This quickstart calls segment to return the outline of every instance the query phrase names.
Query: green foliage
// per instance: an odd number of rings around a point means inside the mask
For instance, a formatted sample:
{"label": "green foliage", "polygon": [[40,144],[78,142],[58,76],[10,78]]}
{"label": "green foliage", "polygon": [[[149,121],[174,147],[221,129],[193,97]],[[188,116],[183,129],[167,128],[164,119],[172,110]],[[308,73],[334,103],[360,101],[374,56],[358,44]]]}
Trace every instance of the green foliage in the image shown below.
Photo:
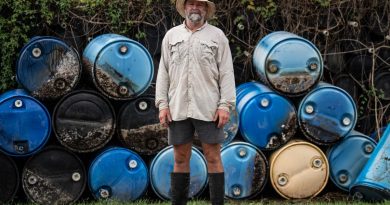
{"label": "green foliage", "polygon": [[[145,0],[137,0],[133,1],[123,0],[38,0],[34,1],[18,0],[2,0],[0,3],[0,41],[1,45],[0,52],[1,67],[0,74],[0,93],[16,87],[15,74],[17,60],[19,52],[23,45],[27,43],[29,39],[36,35],[49,35],[46,28],[54,27],[60,25],[63,29],[72,24],[71,20],[78,23],[87,22],[86,25],[93,24],[92,27],[98,27],[101,31],[102,27],[107,27],[106,32],[117,33],[127,35],[148,15],[153,14],[153,7],[155,3],[159,3],[159,1]],[[145,32],[136,29],[133,36],[138,39],[143,39],[147,36]],[[76,26],[74,29],[78,30],[82,28]]]}
{"label": "green foliage", "polygon": [[274,16],[277,10],[277,6],[275,2],[272,0],[267,0],[267,4],[264,6],[262,6],[256,7],[255,11],[261,15],[264,19],[268,19]]}
{"label": "green foliage", "polygon": [[0,92],[7,90],[15,86],[14,75],[15,58],[21,45],[28,41],[28,33],[35,25],[31,22],[35,22],[38,11],[31,8],[35,6],[35,5],[28,1],[18,0],[10,0],[4,1],[0,5],[0,11],[6,15],[0,15],[0,40],[1,44],[0,53],[1,58],[0,66],[1,64],[0,77]]}
{"label": "green foliage", "polygon": [[277,4],[273,1],[275,0],[268,0],[262,5],[256,5],[254,0],[241,0],[241,4],[246,5],[248,10],[253,11],[258,14],[262,16],[266,20],[272,17],[276,14],[277,8]]}
{"label": "green foliage", "polygon": [[327,7],[330,6],[331,0],[313,0],[318,3],[323,7]]}
{"label": "green foliage", "polygon": [[363,116],[366,114],[368,106],[369,107],[370,107],[370,103],[375,103],[372,101],[376,98],[377,100],[381,100],[384,99],[384,94],[383,90],[379,90],[374,87],[371,87],[371,85],[368,89],[364,89],[364,91],[359,97],[359,105],[358,112],[359,116]]}

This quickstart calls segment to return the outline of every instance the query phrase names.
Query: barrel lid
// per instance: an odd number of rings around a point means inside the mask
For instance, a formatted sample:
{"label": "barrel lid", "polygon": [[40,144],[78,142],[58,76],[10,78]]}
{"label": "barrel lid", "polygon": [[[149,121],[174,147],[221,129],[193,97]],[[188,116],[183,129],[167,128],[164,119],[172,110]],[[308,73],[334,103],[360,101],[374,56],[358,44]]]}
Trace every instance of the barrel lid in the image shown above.
{"label": "barrel lid", "polygon": [[[173,146],[168,146],[159,152],[152,161],[150,168],[150,180],[151,186],[154,192],[162,199],[168,200],[171,199],[170,181],[171,181],[170,175],[173,171],[174,163],[174,159]],[[190,162],[190,177],[189,194],[189,198],[195,197],[202,193],[205,188],[208,181],[207,171],[207,167],[205,159],[198,149],[192,147]]]}
{"label": "barrel lid", "polygon": [[240,128],[241,134],[246,141],[263,150],[274,149],[285,143],[295,134],[297,126],[296,111],[293,105],[285,98],[275,93],[266,93],[258,95],[247,101],[245,105],[239,113],[240,119]]}
{"label": "barrel lid", "polygon": [[23,169],[22,178],[22,183],[24,191],[29,199],[35,203],[42,204],[68,204],[77,201],[84,191],[87,179],[84,165],[78,157],[77,155],[59,146],[49,146],[32,156],[26,163]]}
{"label": "barrel lid", "polygon": [[268,164],[266,159],[263,153],[259,149],[252,145],[248,143],[244,142],[234,142],[222,148],[221,153],[222,162],[224,166],[225,174],[225,196],[229,198],[236,199],[241,199],[250,198],[254,197],[260,193],[264,187],[267,181],[268,177]]}
{"label": "barrel lid", "polygon": [[[322,76],[323,68],[323,61],[320,53],[314,45],[308,41],[300,38],[291,38],[280,42],[271,49],[267,57],[266,70],[266,76],[269,82],[274,89],[280,92],[293,95],[298,95],[304,93],[316,85]],[[294,53],[299,55],[291,55]]]}
{"label": "barrel lid", "polygon": [[19,56],[17,64],[17,71],[16,73],[18,82],[35,97],[42,99],[56,99],[71,91],[77,84],[81,75],[81,65],[79,55],[76,50],[65,43],[65,42],[58,38],[49,36],[38,36],[31,39],[22,49]]}
{"label": "barrel lid", "polygon": [[75,152],[92,152],[102,147],[110,141],[114,133],[116,124],[114,110],[109,101],[97,92],[84,90],[77,91],[74,91],[63,97],[57,104],[53,113],[53,128],[57,138],[62,145]]}
{"label": "barrel lid", "polygon": [[90,189],[96,199],[103,199],[108,198],[126,201],[130,200],[132,201],[141,197],[147,189],[149,181],[148,174],[148,170],[146,165],[142,158],[136,153],[127,149],[119,147],[113,147],[105,150],[96,157],[91,164],[89,171],[89,180],[88,180]]}
{"label": "barrel lid", "polygon": [[357,121],[357,111],[356,106],[351,96],[347,92],[340,88],[325,83],[321,83],[316,88],[306,95],[299,105],[298,114],[299,123],[302,130],[309,140],[319,144],[330,144],[336,142],[345,136],[354,128]]}
{"label": "barrel lid", "polygon": [[322,191],[327,182],[329,174],[329,167],[327,159],[323,152],[316,146],[310,143],[302,141],[292,141],[287,144],[276,151],[271,155],[270,162],[270,179],[275,190],[283,197],[287,199],[294,198],[310,198],[314,197]]}
{"label": "barrel lid", "polygon": [[38,101],[36,99],[25,94],[23,90],[18,89],[16,90],[12,90],[5,93],[0,96],[0,132],[1,136],[0,141],[0,150],[6,154],[12,156],[25,156],[30,155],[39,150],[46,144],[51,132],[51,124],[50,115],[45,106]]}
{"label": "barrel lid", "polygon": [[[111,42],[104,46],[98,53],[94,62],[93,73],[93,79],[99,90],[104,94],[111,98],[118,99],[127,99],[134,98],[142,94],[149,86],[153,78],[154,70],[152,58],[147,50],[139,43],[130,39],[125,40],[119,40]],[[103,44],[106,42],[94,42]]]}

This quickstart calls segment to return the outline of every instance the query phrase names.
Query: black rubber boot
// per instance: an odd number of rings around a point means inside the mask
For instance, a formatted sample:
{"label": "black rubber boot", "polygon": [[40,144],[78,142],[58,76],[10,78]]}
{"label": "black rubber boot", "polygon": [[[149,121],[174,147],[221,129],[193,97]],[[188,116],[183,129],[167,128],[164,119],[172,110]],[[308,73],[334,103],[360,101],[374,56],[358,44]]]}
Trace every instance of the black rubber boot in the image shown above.
{"label": "black rubber boot", "polygon": [[209,184],[210,196],[210,200],[212,205],[223,205],[224,203],[224,194],[225,190],[224,183],[224,172],[220,172],[222,173],[209,173]]}
{"label": "black rubber boot", "polygon": [[190,174],[188,173],[171,173],[171,191],[172,205],[186,205],[187,203],[189,190],[190,178]]}

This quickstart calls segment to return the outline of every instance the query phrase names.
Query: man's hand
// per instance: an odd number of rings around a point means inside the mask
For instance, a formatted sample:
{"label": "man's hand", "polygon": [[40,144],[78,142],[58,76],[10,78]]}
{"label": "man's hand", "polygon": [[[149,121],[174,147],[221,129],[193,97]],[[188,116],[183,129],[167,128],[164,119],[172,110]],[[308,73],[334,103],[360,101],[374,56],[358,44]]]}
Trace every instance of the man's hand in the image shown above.
{"label": "man's hand", "polygon": [[168,126],[168,125],[172,120],[172,119],[169,108],[166,108],[159,111],[159,116],[160,124],[163,125],[166,129]]}
{"label": "man's hand", "polygon": [[216,122],[217,120],[218,124],[217,127],[220,128],[221,128],[228,122],[229,118],[230,117],[229,112],[226,111],[221,109],[217,109],[217,110],[214,117],[213,121]]}

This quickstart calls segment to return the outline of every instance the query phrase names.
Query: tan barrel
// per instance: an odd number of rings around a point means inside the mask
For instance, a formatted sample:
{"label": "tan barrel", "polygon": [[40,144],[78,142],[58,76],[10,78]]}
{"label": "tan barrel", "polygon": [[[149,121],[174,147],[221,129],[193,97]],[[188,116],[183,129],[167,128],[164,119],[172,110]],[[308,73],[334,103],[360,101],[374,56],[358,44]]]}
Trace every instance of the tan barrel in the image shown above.
{"label": "tan barrel", "polygon": [[287,199],[293,199],[310,198],[314,197],[322,191],[328,181],[329,173],[329,165],[325,154],[316,146],[308,142],[299,140],[294,140],[272,153],[270,160],[270,180],[275,190],[283,197]]}

